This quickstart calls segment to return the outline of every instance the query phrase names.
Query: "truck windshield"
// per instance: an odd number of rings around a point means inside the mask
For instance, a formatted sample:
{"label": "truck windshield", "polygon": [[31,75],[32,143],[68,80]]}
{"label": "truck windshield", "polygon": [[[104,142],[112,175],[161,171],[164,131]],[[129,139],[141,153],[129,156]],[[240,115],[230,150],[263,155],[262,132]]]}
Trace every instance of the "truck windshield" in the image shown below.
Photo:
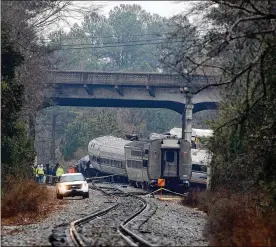
{"label": "truck windshield", "polygon": [[85,177],[84,179],[83,175],[79,174],[77,175],[61,176],[60,179],[59,183],[60,182],[66,182],[81,181],[85,181]]}

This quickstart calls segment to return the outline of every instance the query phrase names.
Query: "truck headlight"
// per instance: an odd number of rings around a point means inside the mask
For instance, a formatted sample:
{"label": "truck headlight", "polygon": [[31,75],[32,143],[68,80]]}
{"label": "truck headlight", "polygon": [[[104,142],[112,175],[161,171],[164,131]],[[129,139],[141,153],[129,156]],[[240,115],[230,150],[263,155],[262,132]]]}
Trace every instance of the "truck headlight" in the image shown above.
{"label": "truck headlight", "polygon": [[61,193],[65,192],[66,188],[66,186],[64,185],[60,185],[59,188]]}
{"label": "truck headlight", "polygon": [[88,183],[84,183],[82,186],[82,188],[88,188]]}

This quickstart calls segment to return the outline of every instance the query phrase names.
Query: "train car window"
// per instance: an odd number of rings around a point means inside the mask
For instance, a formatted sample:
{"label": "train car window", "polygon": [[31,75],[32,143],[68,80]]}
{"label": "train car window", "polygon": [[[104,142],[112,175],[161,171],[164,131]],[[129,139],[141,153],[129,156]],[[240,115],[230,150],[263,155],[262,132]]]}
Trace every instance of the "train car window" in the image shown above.
{"label": "train car window", "polygon": [[196,164],[192,164],[192,171],[201,171],[200,166],[201,165]]}
{"label": "train car window", "polygon": [[148,160],[143,160],[143,167],[146,167],[144,168],[148,167]]}
{"label": "train car window", "polygon": [[142,156],[142,152],[140,151],[135,150],[131,150],[131,155],[134,156]]}
{"label": "train car window", "polygon": [[174,151],[166,151],[166,155],[165,158],[167,162],[174,162]]}
{"label": "train car window", "polygon": [[207,166],[201,165],[201,171],[207,173]]}
{"label": "train car window", "polygon": [[131,160],[127,160],[127,167],[131,167]]}
{"label": "train car window", "polygon": [[116,167],[120,167],[120,161],[115,160],[115,165]]}
{"label": "train car window", "polygon": [[193,164],[192,165],[192,171],[205,172],[206,174],[207,170],[207,167],[205,165]]}

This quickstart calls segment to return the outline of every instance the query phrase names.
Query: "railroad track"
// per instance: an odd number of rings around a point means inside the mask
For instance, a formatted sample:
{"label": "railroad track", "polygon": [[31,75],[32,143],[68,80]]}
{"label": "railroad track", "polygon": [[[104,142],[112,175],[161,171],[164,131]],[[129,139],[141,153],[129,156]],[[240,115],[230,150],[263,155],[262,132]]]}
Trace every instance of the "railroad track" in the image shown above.
{"label": "railroad track", "polygon": [[[133,222],[147,207],[148,205],[146,200],[130,193],[125,193],[121,190],[117,188],[111,187],[93,187],[100,191],[104,194],[113,198],[114,200],[114,204],[106,209],[96,212],[91,215],[75,221],[71,222],[69,231],[71,239],[75,246],[87,246],[92,245],[86,242],[79,232],[77,228],[81,227],[92,222],[96,219],[103,216],[107,216],[110,212],[115,210],[122,205],[123,202],[119,202],[119,197],[128,197],[135,198],[135,200],[140,202],[141,206],[138,211],[133,214],[125,219],[120,225],[116,227],[117,232],[122,239],[126,242],[128,246],[145,246],[150,247],[154,246],[146,240],[136,234],[127,227],[129,223]],[[134,204],[137,205],[137,203]]]}

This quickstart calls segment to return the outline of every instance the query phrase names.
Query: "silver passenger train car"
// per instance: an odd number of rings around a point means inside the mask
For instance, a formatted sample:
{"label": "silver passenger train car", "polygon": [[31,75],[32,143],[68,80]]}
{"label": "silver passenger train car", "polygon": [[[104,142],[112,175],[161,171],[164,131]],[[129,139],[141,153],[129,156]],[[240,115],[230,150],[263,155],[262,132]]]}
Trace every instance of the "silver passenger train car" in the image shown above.
{"label": "silver passenger train car", "polygon": [[167,138],[152,140],[139,140],[131,141],[111,136],[105,136],[94,139],[90,142],[88,148],[90,161],[94,168],[99,171],[106,174],[119,174],[124,177],[128,178],[129,182],[136,186],[146,189],[150,186],[153,187],[157,186],[158,178],[165,178],[167,188],[184,188],[188,186],[191,175],[191,150],[189,142],[179,139],[173,139]]}
{"label": "silver passenger train car", "polygon": [[104,136],[91,140],[88,146],[89,159],[94,169],[105,174],[119,174],[126,177],[127,176],[125,168],[125,163],[124,146],[131,141],[129,141],[121,138],[117,138],[112,136]]}

